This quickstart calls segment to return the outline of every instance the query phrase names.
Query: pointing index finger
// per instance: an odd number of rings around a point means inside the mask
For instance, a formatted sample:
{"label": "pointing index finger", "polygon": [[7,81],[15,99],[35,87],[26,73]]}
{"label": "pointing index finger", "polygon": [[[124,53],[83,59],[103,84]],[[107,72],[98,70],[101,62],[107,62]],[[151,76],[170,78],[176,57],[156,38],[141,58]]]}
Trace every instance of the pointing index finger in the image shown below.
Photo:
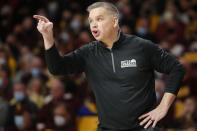
{"label": "pointing index finger", "polygon": [[45,17],[40,15],[39,15],[35,15],[32,17],[43,21],[46,23],[50,21]]}

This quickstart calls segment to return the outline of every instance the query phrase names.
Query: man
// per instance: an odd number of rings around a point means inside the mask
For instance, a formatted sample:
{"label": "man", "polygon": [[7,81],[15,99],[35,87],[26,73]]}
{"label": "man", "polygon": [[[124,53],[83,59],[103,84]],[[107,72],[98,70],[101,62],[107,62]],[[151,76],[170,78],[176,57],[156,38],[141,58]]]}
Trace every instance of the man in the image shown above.
{"label": "man", "polygon": [[[48,67],[51,73],[55,75],[63,75],[76,72],[85,72],[89,83],[94,93],[95,94],[99,120],[98,131],[142,131],[146,129],[149,131],[159,130],[157,123],[166,115],[169,108],[177,95],[181,81],[184,75],[184,68],[176,59],[160,48],[148,40],[145,40],[136,36],[123,34],[119,29],[118,18],[119,13],[116,7],[112,4],[105,2],[96,2],[88,7],[90,27],[92,34],[96,40],[80,48],[61,57],[58,52],[54,44],[53,31],[52,32],[53,25],[46,17],[34,15],[34,18],[38,18],[39,22],[37,28],[42,35],[44,40],[46,52],[46,59]],[[168,83],[165,92],[160,104],[156,107],[155,83],[154,74],[154,70],[164,73],[169,74]]]}

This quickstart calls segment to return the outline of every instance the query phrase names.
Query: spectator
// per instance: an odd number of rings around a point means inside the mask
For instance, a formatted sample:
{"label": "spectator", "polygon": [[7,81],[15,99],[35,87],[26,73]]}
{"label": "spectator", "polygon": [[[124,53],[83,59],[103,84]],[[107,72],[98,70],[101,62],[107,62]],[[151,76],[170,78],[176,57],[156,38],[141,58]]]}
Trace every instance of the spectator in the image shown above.
{"label": "spectator", "polygon": [[6,126],[7,119],[8,117],[8,115],[9,111],[8,113],[9,108],[8,101],[7,103],[4,99],[3,100],[1,96],[0,98],[0,131],[1,129],[1,128]]}
{"label": "spectator", "polygon": [[71,117],[69,109],[68,105],[67,107],[66,104],[62,103],[59,104],[54,108],[53,113],[53,121],[54,121],[53,125],[49,125],[53,127],[51,128],[56,131],[76,131],[76,129]]}
{"label": "spectator", "polygon": [[35,78],[32,78],[28,84],[28,90],[27,88],[28,97],[29,97],[31,101],[35,103],[39,109],[42,108],[43,104],[44,106],[44,86],[42,81],[43,80],[38,77],[33,77]]}
{"label": "spectator", "polygon": [[14,98],[10,101],[10,119],[9,117],[10,122],[8,126],[5,130],[7,131],[12,130],[17,128],[19,130],[24,130],[24,128],[26,128],[30,129],[34,126],[37,115],[37,112],[38,110],[35,104],[28,99],[27,94],[25,87],[23,83],[15,83],[13,87],[14,89],[13,94]]}
{"label": "spectator", "polygon": [[8,68],[4,65],[2,66],[0,66],[0,95],[2,98],[8,102],[11,100],[12,96],[12,91],[10,77],[9,68]]}
{"label": "spectator", "polygon": [[[72,99],[72,97],[65,97],[64,89],[64,85],[63,84],[60,80],[56,79],[53,79],[50,83],[50,92],[49,96],[46,97],[46,103],[42,108],[39,113],[37,126],[38,125],[44,125],[40,127],[51,127],[49,126],[53,124],[53,113],[52,113],[55,107],[61,103],[66,103],[67,105],[67,106],[71,107],[71,111],[70,114],[73,122],[75,120],[75,116],[74,115],[76,109],[75,106],[74,108],[75,104]],[[39,129],[39,126],[38,127]]]}
{"label": "spectator", "polygon": [[29,68],[28,72],[25,72],[24,75],[22,75],[21,79],[23,83],[27,84],[30,80],[31,78],[35,77],[39,77],[44,81],[46,82],[48,79],[48,78],[45,73],[43,60],[39,57],[37,56],[33,56],[30,62],[32,63],[28,63],[28,67],[29,65],[28,70]]}
{"label": "spectator", "polygon": [[178,128],[180,130],[186,129],[188,130],[190,128],[195,128],[197,131],[197,106],[195,97],[189,97],[185,99],[184,104],[184,105],[180,118],[176,119],[172,125],[174,128]]}
{"label": "spectator", "polygon": [[10,127],[4,130],[7,131],[14,131],[12,130],[17,131],[35,131],[35,130],[32,119],[31,113],[27,111],[23,112],[22,114],[18,115],[17,114],[14,118],[15,125],[14,127]]}

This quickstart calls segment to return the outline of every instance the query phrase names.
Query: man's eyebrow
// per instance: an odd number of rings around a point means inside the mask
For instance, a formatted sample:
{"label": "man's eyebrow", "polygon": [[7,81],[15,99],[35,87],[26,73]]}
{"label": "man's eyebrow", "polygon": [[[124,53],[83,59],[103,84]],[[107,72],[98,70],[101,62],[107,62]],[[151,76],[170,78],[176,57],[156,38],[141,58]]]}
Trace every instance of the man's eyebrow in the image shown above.
{"label": "man's eyebrow", "polygon": [[103,15],[97,15],[99,16],[95,16],[98,17],[103,17]]}
{"label": "man's eyebrow", "polygon": [[[105,17],[102,15],[97,15],[99,16],[95,16],[98,17]],[[89,20],[92,18],[88,17],[88,21]]]}

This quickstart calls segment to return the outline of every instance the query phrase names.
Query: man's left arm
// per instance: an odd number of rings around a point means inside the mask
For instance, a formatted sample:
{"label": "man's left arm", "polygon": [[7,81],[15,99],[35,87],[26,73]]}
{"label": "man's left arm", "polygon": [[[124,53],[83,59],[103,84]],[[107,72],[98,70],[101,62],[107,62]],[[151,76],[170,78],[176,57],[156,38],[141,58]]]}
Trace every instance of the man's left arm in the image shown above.
{"label": "man's left arm", "polygon": [[148,58],[149,59],[150,59],[152,66],[152,68],[159,72],[163,73],[168,74],[168,81],[166,86],[164,95],[159,105],[153,110],[139,117],[139,119],[143,119],[140,124],[141,126],[144,125],[144,128],[147,128],[152,124],[153,129],[156,125],[158,121],[165,117],[171,105],[175,99],[178,92],[180,88],[181,83],[185,73],[185,70],[183,66],[179,63],[177,59],[170,54],[165,51],[154,44],[150,41],[146,41],[148,42],[144,44],[144,52]]}

